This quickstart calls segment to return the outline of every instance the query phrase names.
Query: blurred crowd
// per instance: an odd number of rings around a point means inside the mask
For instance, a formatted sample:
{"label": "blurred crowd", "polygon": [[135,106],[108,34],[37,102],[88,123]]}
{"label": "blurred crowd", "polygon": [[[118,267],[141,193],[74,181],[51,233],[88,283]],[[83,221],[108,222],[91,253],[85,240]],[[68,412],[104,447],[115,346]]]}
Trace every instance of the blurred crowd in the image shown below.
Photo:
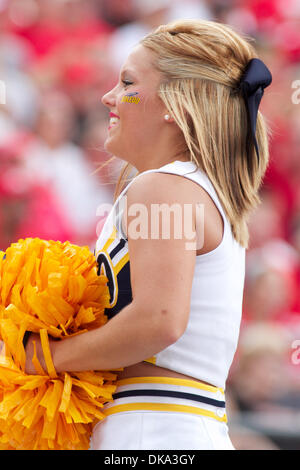
{"label": "blurred crowd", "polygon": [[[71,242],[92,247],[96,240],[97,208],[102,203],[112,203],[115,186],[123,162],[106,154],[103,147],[108,125],[108,111],[101,103],[101,97],[116,83],[120,66],[138,40],[159,24],[180,18],[202,18],[228,23],[239,31],[255,38],[255,47],[272,72],[274,81],[263,97],[261,109],[265,116],[270,130],[270,163],[261,191],[261,204],[249,219],[251,245],[247,255],[244,308],[239,347],[229,377],[227,394],[233,441],[237,448],[275,449],[289,447],[300,448],[300,431],[292,419],[300,417],[300,165],[300,90],[300,32],[300,0],[20,0],[0,0],[0,249],[5,250],[13,241],[30,236]],[[289,433],[280,439],[280,425],[287,421]],[[249,419],[241,420],[241,416],[264,416],[263,422]]]}

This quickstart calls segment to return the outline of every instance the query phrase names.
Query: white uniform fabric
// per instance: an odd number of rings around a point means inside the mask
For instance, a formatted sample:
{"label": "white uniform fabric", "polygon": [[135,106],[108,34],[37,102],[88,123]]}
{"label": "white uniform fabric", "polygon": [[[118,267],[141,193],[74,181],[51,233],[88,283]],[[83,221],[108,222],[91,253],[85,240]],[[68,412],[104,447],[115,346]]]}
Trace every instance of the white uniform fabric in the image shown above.
{"label": "white uniform fabric", "polygon": [[116,314],[131,301],[129,256],[127,240],[120,223],[122,215],[122,202],[129,187],[141,175],[151,172],[163,172],[181,175],[195,182],[205,189],[212,199],[220,212],[224,222],[224,230],[223,239],[216,249],[208,253],[197,256],[191,293],[190,312],[188,324],[184,333],[176,342],[160,352],[154,357],[144,359],[154,364],[212,384],[217,387],[225,388],[226,379],[236,350],[240,327],[245,270],[245,249],[237,243],[232,234],[231,228],[213,186],[207,176],[192,162],[175,161],[156,169],[148,170],[136,176],[126,187],[115,202],[103,228],[96,246],[96,255],[98,259],[99,269],[101,264],[110,280],[111,298],[111,309],[107,311],[108,316]]}
{"label": "white uniform fabric", "polygon": [[[228,434],[228,431],[224,399],[224,393],[221,389],[203,385],[194,381],[160,377],[137,378],[120,380],[116,397],[113,402],[104,406],[104,413],[108,416],[95,426],[91,443],[91,450],[230,450],[234,449]],[[150,393],[162,393],[176,393],[179,397],[161,396],[151,396]],[[202,401],[196,402],[197,399],[207,401],[206,403]],[[126,396],[129,392],[133,396]],[[136,393],[145,394],[140,396]]]}

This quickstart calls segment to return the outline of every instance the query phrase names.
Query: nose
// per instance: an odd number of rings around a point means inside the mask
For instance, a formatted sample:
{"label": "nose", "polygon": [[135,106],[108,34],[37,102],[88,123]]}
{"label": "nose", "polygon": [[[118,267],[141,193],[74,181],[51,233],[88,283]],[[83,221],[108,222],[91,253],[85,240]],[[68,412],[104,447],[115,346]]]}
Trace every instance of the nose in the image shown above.
{"label": "nose", "polygon": [[115,105],[115,100],[114,89],[112,89],[104,95],[103,96],[101,100],[102,104],[107,107],[109,108],[113,108]]}

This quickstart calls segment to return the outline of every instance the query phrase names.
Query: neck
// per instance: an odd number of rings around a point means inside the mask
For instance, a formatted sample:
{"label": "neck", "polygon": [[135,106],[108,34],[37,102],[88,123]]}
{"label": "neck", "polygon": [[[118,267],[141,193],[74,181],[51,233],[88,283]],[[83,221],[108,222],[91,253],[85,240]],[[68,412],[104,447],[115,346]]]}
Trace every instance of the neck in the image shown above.
{"label": "neck", "polygon": [[187,162],[191,160],[189,151],[184,152],[180,152],[176,153],[171,156],[167,156],[163,157],[163,156],[158,157],[158,158],[154,156],[151,160],[146,159],[142,161],[139,161],[134,165],[139,172],[143,172],[152,169],[159,168],[163,166],[173,162],[174,161],[183,161]]}

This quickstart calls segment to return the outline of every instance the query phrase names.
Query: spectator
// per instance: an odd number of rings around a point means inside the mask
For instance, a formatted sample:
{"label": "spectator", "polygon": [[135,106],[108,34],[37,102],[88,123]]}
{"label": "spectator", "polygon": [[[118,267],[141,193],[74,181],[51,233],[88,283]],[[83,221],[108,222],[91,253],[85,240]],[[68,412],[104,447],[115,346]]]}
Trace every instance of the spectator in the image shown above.
{"label": "spectator", "polygon": [[155,27],[168,21],[167,20],[170,6],[170,0],[157,0],[154,2],[150,0],[131,0],[133,6],[136,12],[136,20],[122,26],[115,31],[110,37],[109,50],[112,63],[115,71],[119,70],[128,54],[131,49],[135,46],[138,41]]}
{"label": "spectator", "polygon": [[273,413],[282,409],[282,401],[289,393],[290,379],[286,365],[289,359],[289,338],[279,326],[265,322],[266,323],[254,324],[241,331],[240,343],[237,354],[238,360],[230,378],[230,395],[237,410],[242,411],[261,411]]}
{"label": "spectator", "polygon": [[299,262],[299,258],[295,250],[287,243],[279,239],[276,240],[271,240],[255,250],[250,251],[247,258],[246,276],[244,302],[244,321],[254,322],[278,322],[284,325],[290,323],[299,322],[300,311],[293,311],[298,294],[297,273]]}
{"label": "spectator", "polygon": [[6,250],[11,243],[16,242],[19,238],[34,237],[64,241],[72,238],[72,233],[71,228],[67,223],[63,214],[59,203],[52,192],[50,188],[35,181],[26,174],[23,164],[22,149],[29,143],[31,136],[27,134],[16,134],[0,147],[0,247],[1,250]]}
{"label": "spectator", "polygon": [[6,93],[6,112],[9,112],[16,123],[26,127],[33,122],[35,115],[35,109],[38,97],[38,90],[36,89],[32,79],[27,71],[27,67],[31,60],[32,56],[32,49],[29,43],[13,34],[12,35],[9,14],[9,0],[0,0],[0,53],[1,81],[5,83]]}
{"label": "spectator", "polygon": [[33,179],[48,185],[54,193],[64,211],[64,217],[71,226],[73,231],[76,235],[73,241],[81,244],[84,239],[91,241],[96,238],[95,225],[96,212],[98,205],[104,202],[112,202],[111,192],[104,186],[100,186],[99,182],[91,175],[92,169],[89,165],[82,150],[70,141],[74,118],[72,105],[64,94],[54,93],[44,98],[40,109],[36,126],[36,138],[24,153],[24,162],[27,170]]}
{"label": "spectator", "polygon": [[208,6],[205,2],[201,1],[188,0],[183,3],[178,0],[130,0],[131,9],[135,12],[134,20],[118,28],[111,36],[109,49],[111,54],[111,60],[114,66],[115,70],[119,70],[130,51],[136,44],[139,40],[153,29],[159,25],[180,18],[210,18],[211,14]]}

